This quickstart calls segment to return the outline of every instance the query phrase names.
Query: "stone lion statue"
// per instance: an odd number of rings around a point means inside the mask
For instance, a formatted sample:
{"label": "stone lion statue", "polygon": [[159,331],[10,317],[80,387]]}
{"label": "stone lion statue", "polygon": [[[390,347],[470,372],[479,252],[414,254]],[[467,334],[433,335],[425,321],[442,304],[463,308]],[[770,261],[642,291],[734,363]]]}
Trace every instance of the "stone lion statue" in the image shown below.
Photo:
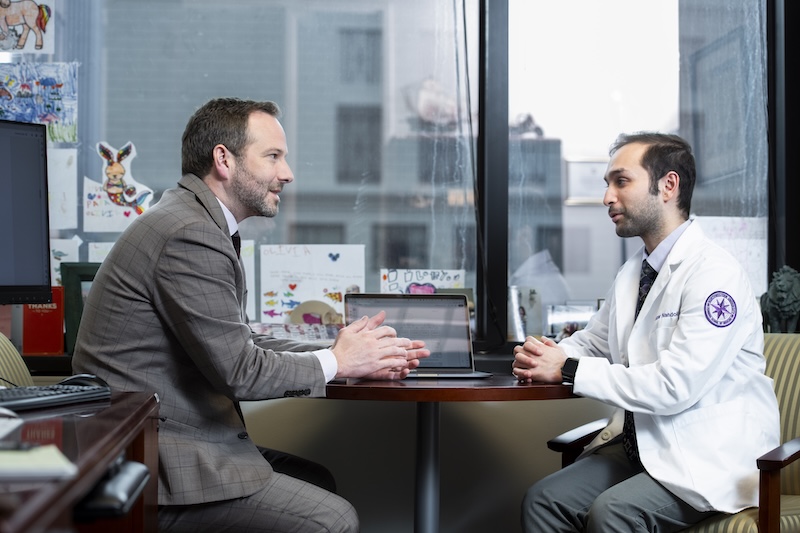
{"label": "stone lion statue", "polygon": [[760,299],[765,331],[778,332],[787,332],[792,333],[797,331],[798,320],[800,316],[800,273],[787,265],[782,267],[774,273],[766,293],[762,295]]}

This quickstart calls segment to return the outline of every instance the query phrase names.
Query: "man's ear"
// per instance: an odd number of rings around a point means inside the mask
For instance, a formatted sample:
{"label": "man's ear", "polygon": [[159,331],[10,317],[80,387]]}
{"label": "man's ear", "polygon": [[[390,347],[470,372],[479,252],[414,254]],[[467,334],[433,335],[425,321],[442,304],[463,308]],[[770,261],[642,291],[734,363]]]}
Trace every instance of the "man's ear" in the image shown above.
{"label": "man's ear", "polygon": [[665,202],[673,198],[677,198],[679,191],[680,178],[676,171],[670,171],[661,178],[659,188],[659,192]]}
{"label": "man's ear", "polygon": [[213,149],[213,168],[215,172],[221,179],[226,180],[230,178],[230,174],[232,167],[233,154],[223,145],[218,143]]}

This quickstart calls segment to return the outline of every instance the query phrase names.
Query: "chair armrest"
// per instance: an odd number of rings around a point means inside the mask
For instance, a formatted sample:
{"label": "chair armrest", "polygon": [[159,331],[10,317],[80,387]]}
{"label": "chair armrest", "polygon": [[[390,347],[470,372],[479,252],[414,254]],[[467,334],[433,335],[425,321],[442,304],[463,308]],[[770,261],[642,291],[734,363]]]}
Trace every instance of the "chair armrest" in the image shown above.
{"label": "chair armrest", "polygon": [[792,463],[800,457],[800,436],[768,452],[757,459],[757,465],[760,470],[775,470],[780,469]]}
{"label": "chair armrest", "polygon": [[760,533],[780,533],[780,481],[782,468],[796,461],[800,456],[800,437],[795,438],[768,452],[757,459],[757,466],[759,470],[759,495],[758,520]]}
{"label": "chair armrest", "polygon": [[574,462],[586,446],[606,427],[609,422],[608,418],[593,421],[585,424],[561,434],[549,440],[547,443],[548,448],[562,454],[562,468]]}
{"label": "chair armrest", "polygon": [[547,442],[548,448],[554,451],[561,452],[575,446],[586,446],[601,430],[607,426],[609,419],[605,418],[593,421],[572,429],[553,438]]}

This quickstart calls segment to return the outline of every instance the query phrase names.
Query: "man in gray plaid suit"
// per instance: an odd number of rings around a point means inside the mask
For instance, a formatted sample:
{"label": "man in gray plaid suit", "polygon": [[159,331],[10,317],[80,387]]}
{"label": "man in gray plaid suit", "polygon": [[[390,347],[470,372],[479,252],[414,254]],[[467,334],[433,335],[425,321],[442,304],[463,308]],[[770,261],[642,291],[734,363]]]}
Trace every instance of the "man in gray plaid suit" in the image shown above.
{"label": "man in gray plaid suit", "polygon": [[99,269],[85,304],[73,359],[73,372],[90,372],[107,381],[114,391],[156,391],[161,399],[159,437],[159,524],[162,531],[357,532],[359,519],[351,504],[333,492],[335,486],[324,468],[288,454],[260,449],[249,439],[238,401],[294,396],[324,396],[326,383],[336,377],[365,377],[402,380],[429,353],[421,341],[398,338],[393,328],[383,324],[384,314],[363,318],[342,329],[330,350],[255,334],[247,324],[245,278],[235,242],[240,221],[252,216],[276,216],[283,187],[295,179],[286,161],[287,145],[276,104],[227,98],[212,100],[199,109],[188,122],[182,140],[182,174],[177,188],[166,191],[160,201],[134,221],[118,240]]}

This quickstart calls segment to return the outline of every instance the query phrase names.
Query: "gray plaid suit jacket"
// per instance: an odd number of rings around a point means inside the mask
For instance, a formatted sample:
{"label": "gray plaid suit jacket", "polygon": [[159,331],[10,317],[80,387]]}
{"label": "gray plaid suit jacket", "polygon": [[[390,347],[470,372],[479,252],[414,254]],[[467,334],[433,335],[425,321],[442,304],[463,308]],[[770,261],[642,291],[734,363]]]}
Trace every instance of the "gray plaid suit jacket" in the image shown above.
{"label": "gray plaid suit jacket", "polygon": [[120,237],[98,271],[84,307],[72,363],[74,372],[90,372],[106,380],[114,391],[155,391],[161,399],[159,437],[159,505],[182,505],[231,499],[254,494],[272,474],[272,469],[249,438],[237,402],[287,396],[325,396],[325,380],[319,361],[310,351],[315,347],[253,334],[244,313],[246,289],[244,273],[234,249],[224,215],[215,196],[200,178],[185,174],[176,189],[167,190],[159,202],[136,219]]}

